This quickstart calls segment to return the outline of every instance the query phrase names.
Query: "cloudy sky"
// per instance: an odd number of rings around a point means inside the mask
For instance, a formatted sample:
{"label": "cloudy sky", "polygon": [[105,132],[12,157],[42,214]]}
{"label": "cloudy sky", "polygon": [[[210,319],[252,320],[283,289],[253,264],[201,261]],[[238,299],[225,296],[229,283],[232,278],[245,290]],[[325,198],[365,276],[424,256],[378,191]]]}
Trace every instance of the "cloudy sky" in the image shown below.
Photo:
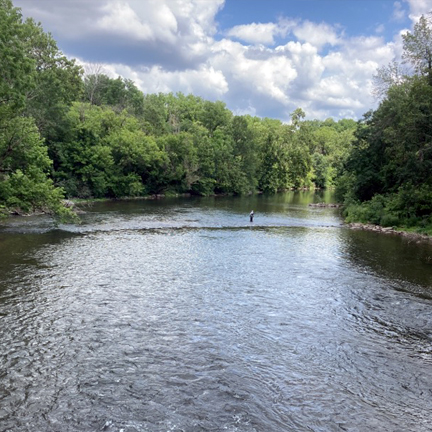
{"label": "cloudy sky", "polygon": [[235,114],[247,114],[288,120],[291,112],[300,107],[305,111],[308,119],[343,118],[359,118],[368,110],[376,107],[377,102],[371,93],[373,75],[378,67],[389,63],[401,53],[401,33],[412,28],[419,16],[432,10],[432,0],[90,0],[14,0],[14,5],[21,8],[23,15],[41,22],[45,31],[51,32],[59,47],[66,55],[77,59],[91,71],[98,67],[109,76],[131,78],[144,93],[171,92],[191,93],[209,100],[223,100]]}

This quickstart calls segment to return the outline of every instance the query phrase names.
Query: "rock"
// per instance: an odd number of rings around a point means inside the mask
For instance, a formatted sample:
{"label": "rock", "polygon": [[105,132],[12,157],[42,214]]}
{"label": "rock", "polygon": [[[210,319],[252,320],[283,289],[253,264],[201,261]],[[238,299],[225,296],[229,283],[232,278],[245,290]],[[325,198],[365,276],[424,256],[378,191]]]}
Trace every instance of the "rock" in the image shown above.
{"label": "rock", "polygon": [[332,208],[338,208],[342,206],[341,204],[331,203],[310,203],[309,206],[311,207],[315,207]]}
{"label": "rock", "polygon": [[71,208],[75,207],[75,203],[73,201],[69,200],[63,200],[63,205],[67,208]]}
{"label": "rock", "polygon": [[391,234],[401,236],[405,238],[410,242],[413,241],[417,243],[422,243],[427,242],[432,243],[432,237],[427,235],[397,230],[393,227],[382,227],[378,225],[357,223],[351,223],[347,225],[352,229],[358,229],[376,232],[386,234]]}

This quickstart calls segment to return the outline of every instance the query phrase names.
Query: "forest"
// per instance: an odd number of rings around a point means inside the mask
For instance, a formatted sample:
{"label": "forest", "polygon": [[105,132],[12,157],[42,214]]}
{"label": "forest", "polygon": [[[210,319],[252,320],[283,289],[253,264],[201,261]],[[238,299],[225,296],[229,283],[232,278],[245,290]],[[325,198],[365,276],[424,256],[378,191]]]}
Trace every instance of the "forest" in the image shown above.
{"label": "forest", "polygon": [[395,226],[432,226],[432,140],[431,98],[432,94],[432,39],[429,20],[423,16],[412,32],[404,35],[404,64],[412,67],[406,73],[395,63],[377,72],[378,86],[383,94],[378,110],[367,113],[359,122],[349,119],[305,120],[306,115],[301,108],[296,109],[286,121],[233,114],[222,101],[209,101],[190,94],[143,94],[130,79],[108,77],[96,66],[92,73],[84,72],[75,60],[66,58],[50,35],[32,19],[24,20],[19,9],[14,7],[11,0],[0,0],[0,195],[0,215],[25,214],[41,211],[63,218],[72,217],[72,212],[65,204],[66,199],[122,198],[155,195],[193,194],[197,195],[273,193],[290,189],[335,187],[346,219]]}
{"label": "forest", "polygon": [[363,119],[359,121],[350,153],[344,163],[344,167],[338,180],[337,195],[344,204],[343,214],[348,222],[356,221],[386,226],[400,227],[406,230],[414,230],[431,234],[432,230],[432,25],[430,16],[422,16],[415,25],[413,31],[403,35],[403,48],[402,65],[395,62],[378,70],[376,77],[376,88],[384,96],[378,108],[365,114]]}

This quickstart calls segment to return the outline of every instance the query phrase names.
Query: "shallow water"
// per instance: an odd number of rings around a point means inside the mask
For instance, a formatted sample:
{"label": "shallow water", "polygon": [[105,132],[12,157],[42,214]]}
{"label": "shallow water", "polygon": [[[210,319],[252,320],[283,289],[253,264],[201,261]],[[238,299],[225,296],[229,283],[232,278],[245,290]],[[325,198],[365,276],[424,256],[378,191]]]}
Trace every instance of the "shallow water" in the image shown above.
{"label": "shallow water", "polygon": [[[47,217],[13,219],[0,228],[0,431],[309,431],[432,431],[432,247],[413,244],[401,238],[376,233],[352,231],[343,226],[336,210],[307,207],[309,202],[332,198],[305,193],[293,193],[272,197],[173,199],[96,204],[88,209],[81,225],[54,227]],[[249,223],[248,213],[255,210],[254,224]]]}

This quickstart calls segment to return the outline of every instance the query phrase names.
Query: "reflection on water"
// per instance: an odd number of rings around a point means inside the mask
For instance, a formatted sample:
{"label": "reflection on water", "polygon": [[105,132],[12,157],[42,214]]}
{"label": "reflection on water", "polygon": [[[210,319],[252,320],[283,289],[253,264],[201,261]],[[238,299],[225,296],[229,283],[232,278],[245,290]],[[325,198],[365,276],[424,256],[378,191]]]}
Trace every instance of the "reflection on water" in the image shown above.
{"label": "reflection on water", "polygon": [[[395,279],[406,280],[427,287],[432,287],[432,248],[430,244],[426,243],[417,243],[406,238],[392,234],[386,235],[374,232],[353,230],[348,232],[349,238],[345,243],[347,252],[356,263],[361,263],[367,267],[371,268],[379,274]],[[427,289],[421,292],[432,294],[431,290]]]}
{"label": "reflection on water", "polygon": [[[14,220],[0,230],[0,314],[1,320],[0,431],[342,431],[430,431],[432,414],[432,336],[430,247],[410,244],[399,238],[345,229],[334,209],[310,208],[306,204],[331,199],[304,193],[271,197],[221,198],[97,204],[87,211],[80,226],[63,226],[53,230],[48,219]],[[256,213],[254,224],[249,223],[248,215],[252,208]]]}

